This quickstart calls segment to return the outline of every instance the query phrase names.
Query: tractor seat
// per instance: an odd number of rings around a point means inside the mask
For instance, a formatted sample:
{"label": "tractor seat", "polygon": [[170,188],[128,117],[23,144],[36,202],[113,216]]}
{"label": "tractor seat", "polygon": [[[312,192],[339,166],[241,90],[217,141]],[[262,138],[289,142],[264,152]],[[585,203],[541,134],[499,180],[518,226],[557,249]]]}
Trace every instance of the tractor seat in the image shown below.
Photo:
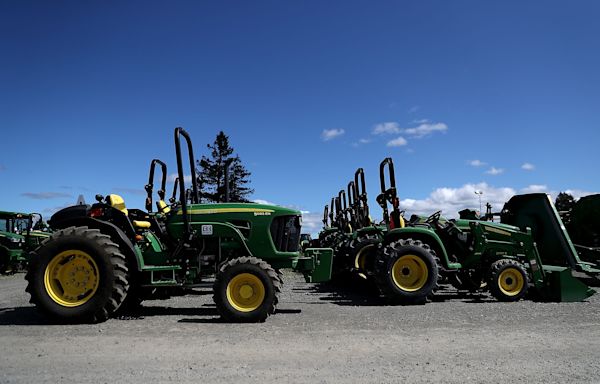
{"label": "tractor seat", "polygon": [[[124,200],[120,195],[109,194],[106,199],[108,204],[112,207],[122,212],[124,215],[129,216],[129,213],[125,205]],[[151,223],[148,221],[132,220],[133,226],[137,229],[148,229],[151,227]]]}
{"label": "tractor seat", "polygon": [[156,202],[158,212],[164,214],[168,214],[171,210],[171,209],[166,203],[164,200],[160,200]]}

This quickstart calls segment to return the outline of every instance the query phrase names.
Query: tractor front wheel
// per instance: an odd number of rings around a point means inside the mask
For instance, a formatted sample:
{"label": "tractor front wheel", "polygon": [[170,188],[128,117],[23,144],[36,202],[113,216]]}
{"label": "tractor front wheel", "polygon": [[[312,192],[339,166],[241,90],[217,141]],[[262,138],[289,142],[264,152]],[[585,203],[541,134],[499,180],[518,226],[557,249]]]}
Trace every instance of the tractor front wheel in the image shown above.
{"label": "tractor front wheel", "polygon": [[375,263],[375,278],[380,291],[391,300],[404,304],[424,304],[437,288],[438,274],[438,267],[434,252],[425,244],[418,240],[402,239],[385,246],[378,254]]}
{"label": "tractor front wheel", "polygon": [[509,259],[501,259],[493,263],[490,268],[489,287],[491,294],[500,301],[507,302],[514,302],[519,300],[524,297],[528,289],[529,281],[527,273],[521,263],[515,260]]}
{"label": "tractor front wheel", "polygon": [[230,322],[263,322],[271,314],[275,312],[275,307],[278,301],[277,295],[281,290],[281,281],[279,275],[266,261],[253,257],[241,257],[227,261],[222,265],[214,283],[214,300],[218,310],[224,320]]}
{"label": "tractor front wheel", "polygon": [[31,296],[30,302],[54,319],[60,322],[74,323],[89,322],[95,323],[107,320],[119,307],[124,300],[129,290],[129,274],[125,257],[108,235],[102,234],[99,230],[86,227],[70,227],[54,233],[38,248],[33,252],[26,278],[28,283],[26,290]]}

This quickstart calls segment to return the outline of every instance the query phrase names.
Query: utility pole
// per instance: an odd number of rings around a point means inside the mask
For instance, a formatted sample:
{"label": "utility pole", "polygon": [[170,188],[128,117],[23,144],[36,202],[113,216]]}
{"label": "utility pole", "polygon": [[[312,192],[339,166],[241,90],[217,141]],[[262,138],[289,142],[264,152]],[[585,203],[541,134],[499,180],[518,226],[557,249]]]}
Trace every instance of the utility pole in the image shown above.
{"label": "utility pole", "polygon": [[475,190],[474,192],[479,198],[479,214],[481,217],[482,207],[482,200],[481,196],[483,195],[483,191],[479,190]]}

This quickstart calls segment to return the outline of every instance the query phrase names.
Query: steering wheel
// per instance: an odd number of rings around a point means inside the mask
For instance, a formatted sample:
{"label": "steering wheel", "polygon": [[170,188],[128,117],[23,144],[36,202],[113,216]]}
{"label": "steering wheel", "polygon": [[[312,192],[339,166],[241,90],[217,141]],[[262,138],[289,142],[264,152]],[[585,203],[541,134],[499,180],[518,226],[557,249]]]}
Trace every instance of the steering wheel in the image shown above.
{"label": "steering wheel", "polygon": [[425,221],[428,224],[432,224],[439,221],[441,214],[442,211],[440,209],[429,216]]}

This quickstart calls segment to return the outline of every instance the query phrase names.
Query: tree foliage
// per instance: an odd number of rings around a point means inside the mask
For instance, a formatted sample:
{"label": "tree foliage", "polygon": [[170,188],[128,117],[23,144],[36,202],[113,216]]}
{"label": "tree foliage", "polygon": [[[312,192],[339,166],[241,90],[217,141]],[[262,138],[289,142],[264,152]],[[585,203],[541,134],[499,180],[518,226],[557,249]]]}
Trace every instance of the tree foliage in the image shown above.
{"label": "tree foliage", "polygon": [[197,161],[197,173],[199,176],[201,196],[211,202],[225,202],[225,169],[228,165],[229,193],[229,201],[234,202],[248,202],[247,197],[255,191],[248,187],[251,173],[244,167],[238,155],[234,155],[234,149],[230,146],[229,137],[221,130],[217,135],[213,144],[207,144],[207,147],[210,151],[210,157],[203,155],[201,160]]}
{"label": "tree foliage", "polygon": [[574,197],[570,194],[566,192],[560,192],[557,196],[555,200],[555,205],[557,210],[566,212],[571,210],[575,203],[575,201]]}

